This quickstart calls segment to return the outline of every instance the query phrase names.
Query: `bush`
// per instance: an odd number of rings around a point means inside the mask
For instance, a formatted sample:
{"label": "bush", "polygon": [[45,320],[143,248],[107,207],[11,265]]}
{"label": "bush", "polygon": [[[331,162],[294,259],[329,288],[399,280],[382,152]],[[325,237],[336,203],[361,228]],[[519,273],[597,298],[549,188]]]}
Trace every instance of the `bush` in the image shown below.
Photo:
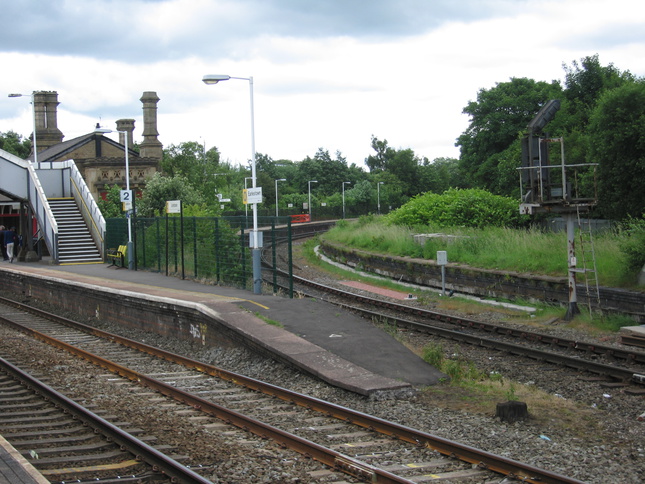
{"label": "bush", "polygon": [[527,221],[519,214],[519,202],[512,198],[495,195],[484,190],[476,189],[450,189],[440,195],[430,192],[417,196],[407,203],[387,216],[387,220],[391,223],[410,227],[431,225],[438,227],[470,227],[474,228],[491,227],[522,227]]}
{"label": "bush", "polygon": [[620,248],[625,257],[626,267],[629,272],[639,272],[645,264],[645,216],[640,219],[630,219],[622,225],[621,232],[623,236],[620,244]]}

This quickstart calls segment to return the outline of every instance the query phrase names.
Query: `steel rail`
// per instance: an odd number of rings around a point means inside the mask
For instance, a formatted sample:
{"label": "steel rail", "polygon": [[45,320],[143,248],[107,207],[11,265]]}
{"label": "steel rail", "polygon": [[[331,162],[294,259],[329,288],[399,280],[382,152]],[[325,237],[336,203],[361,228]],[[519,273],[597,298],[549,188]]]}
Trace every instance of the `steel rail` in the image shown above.
{"label": "steel rail", "polygon": [[121,429],[70,399],[44,383],[34,378],[9,362],[0,357],[0,363],[7,372],[56,405],[67,409],[86,424],[109,438],[117,444],[135,456],[137,460],[145,462],[152,467],[154,471],[169,477],[173,482],[185,484],[212,484],[211,481],[198,474]]}
{"label": "steel rail", "polygon": [[[305,279],[297,276],[292,276],[299,283],[342,298],[358,301],[373,307],[382,307],[387,309],[465,328],[470,328],[494,334],[512,337],[531,342],[536,342],[555,347],[559,347],[587,354],[605,356],[645,365],[645,353],[608,346],[563,338],[542,333],[533,332],[451,315],[396,303],[353,293]],[[624,380],[632,378],[633,371],[616,367],[617,371],[609,371],[614,366],[597,363],[588,363],[595,366],[600,370],[607,369],[608,375]],[[580,360],[573,357],[557,356],[563,363],[568,358],[571,366],[575,368]],[[487,341],[489,346],[501,345],[501,342],[480,337],[474,337],[478,340]],[[537,350],[526,349],[526,354],[540,359]],[[557,358],[554,353],[544,352],[543,359]],[[423,326],[423,324],[405,320],[406,324]],[[433,326],[425,326],[437,333],[440,328]],[[358,311],[363,309],[346,306],[350,309]],[[395,317],[385,316],[385,317],[396,321]],[[517,351],[521,351],[522,346],[517,345]],[[464,333],[455,333],[455,339],[460,335]],[[376,312],[370,315],[377,316]],[[284,271],[280,271],[284,277]]]}
{"label": "steel rail", "polygon": [[[437,451],[444,455],[474,464],[481,468],[534,484],[580,484],[581,481],[487,452],[459,443],[362,413],[357,411],[218,368],[115,335],[52,314],[57,321],[79,329],[87,328],[91,334],[110,339],[116,342],[227,380],[295,404],[394,438]],[[235,412],[105,359],[96,356],[49,336],[0,317],[14,327],[48,343],[77,355],[103,367],[222,420],[264,438],[269,438],[306,456],[359,478],[378,483],[409,483],[410,481],[337,452]],[[29,308],[45,317],[46,312]],[[12,306],[19,308],[22,304],[13,302]]]}

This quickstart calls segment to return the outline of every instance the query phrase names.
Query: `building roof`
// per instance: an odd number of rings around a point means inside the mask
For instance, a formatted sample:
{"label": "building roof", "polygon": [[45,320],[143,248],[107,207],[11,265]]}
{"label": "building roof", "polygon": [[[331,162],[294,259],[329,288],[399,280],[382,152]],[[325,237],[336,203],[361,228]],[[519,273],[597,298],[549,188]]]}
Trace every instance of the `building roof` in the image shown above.
{"label": "building roof", "polygon": [[[60,143],[38,152],[38,162],[60,161],[65,155],[70,154],[79,148],[89,143],[99,141],[110,144],[125,151],[125,146],[106,137],[99,133],[90,133]],[[136,157],[140,156],[136,152],[129,148],[129,156]],[[28,159],[33,160],[33,152]]]}

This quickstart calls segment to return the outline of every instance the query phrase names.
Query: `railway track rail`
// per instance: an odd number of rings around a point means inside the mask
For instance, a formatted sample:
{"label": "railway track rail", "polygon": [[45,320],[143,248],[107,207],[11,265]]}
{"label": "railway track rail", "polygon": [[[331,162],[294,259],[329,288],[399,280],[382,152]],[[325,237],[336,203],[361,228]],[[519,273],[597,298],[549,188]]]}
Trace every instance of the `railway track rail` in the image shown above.
{"label": "railway track rail", "polygon": [[2,301],[0,316],[2,322],[43,341],[100,365],[199,411],[259,437],[271,440],[360,480],[383,483],[423,482],[441,477],[452,480],[479,478],[492,482],[510,478],[532,483],[575,483],[579,481],[407,427],[202,363],[131,340],[18,304]]}
{"label": "railway track rail", "polygon": [[189,484],[206,484],[210,482],[167,455],[136,437],[137,429],[128,428],[126,423],[114,424],[68,398],[0,356],[0,430],[5,438],[28,458],[41,474],[53,482],[82,482],[78,479],[94,479],[103,483],[179,482]]}
{"label": "railway track rail", "polygon": [[[334,297],[326,300],[349,310],[377,320],[393,322],[402,327],[461,342],[485,347],[599,375],[622,382],[645,386],[645,352],[612,346],[569,339],[488,322],[446,314],[396,302],[390,300],[354,293],[289,274],[285,270],[275,269],[281,279],[292,277],[295,284],[312,289],[316,292],[308,295],[319,298],[321,294]],[[539,349],[535,346],[549,347],[549,350]],[[401,315],[408,316],[415,319],[405,319]],[[379,312],[373,309],[378,308],[386,312]],[[627,367],[615,365],[619,362]],[[606,362],[596,361],[603,358]],[[285,285],[277,284],[286,289]]]}

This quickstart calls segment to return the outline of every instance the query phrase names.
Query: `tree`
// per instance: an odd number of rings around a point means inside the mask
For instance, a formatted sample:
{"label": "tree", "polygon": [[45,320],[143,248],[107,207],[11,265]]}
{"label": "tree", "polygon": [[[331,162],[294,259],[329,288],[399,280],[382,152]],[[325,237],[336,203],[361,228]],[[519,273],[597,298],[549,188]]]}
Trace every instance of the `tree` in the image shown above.
{"label": "tree", "polygon": [[389,147],[386,139],[381,141],[372,134],[371,141],[371,147],[376,151],[376,155],[369,155],[365,160],[365,165],[369,168],[370,172],[381,171],[385,170],[389,161],[394,158],[395,150]]}
{"label": "tree", "polygon": [[[551,99],[558,99],[562,93],[561,85],[555,80],[550,83],[524,78],[511,78],[510,82],[498,83],[491,89],[481,89],[478,93],[476,102],[470,101],[462,113],[469,114],[471,121],[468,128],[457,140],[456,146],[461,146],[460,169],[462,178],[468,186],[488,189],[496,193],[506,193],[507,183],[500,185],[498,166],[501,154],[515,143],[528,124],[544,103]],[[516,167],[521,163],[518,157]]]}
{"label": "tree", "polygon": [[165,203],[169,200],[181,200],[184,205],[199,205],[204,203],[202,196],[188,181],[185,177],[179,176],[169,177],[156,173],[147,183],[140,200],[137,200],[137,210],[140,215],[144,217],[150,217],[160,215],[164,213]]}
{"label": "tree", "polygon": [[105,199],[99,199],[97,203],[99,209],[105,218],[122,218],[126,216],[122,209],[122,203],[120,197],[121,189],[117,184],[108,189],[106,194]]}
{"label": "tree", "polygon": [[4,133],[0,133],[0,148],[23,159],[28,158],[32,148],[32,143],[30,139],[24,138],[20,135],[12,131],[8,131]]}
{"label": "tree", "polygon": [[622,72],[611,64],[602,67],[597,54],[580,59],[580,63],[573,61],[571,66],[563,65],[565,72],[565,87],[562,105],[559,115],[552,125],[564,135],[567,162],[572,164],[588,162],[588,155],[587,151],[590,145],[589,134],[587,128],[590,117],[600,96],[605,92],[635,81],[634,76],[628,71]]}
{"label": "tree", "polygon": [[222,180],[216,180],[224,172],[220,168],[220,154],[216,147],[212,148],[205,152],[202,143],[190,141],[170,146],[164,150],[163,159],[161,164],[163,172],[170,177],[182,177],[200,193],[204,200],[210,204],[214,204],[218,185]]}
{"label": "tree", "polygon": [[640,218],[645,212],[645,197],[643,193],[643,183],[645,176],[645,79],[629,83],[603,93],[591,115],[589,125],[590,161],[598,163],[599,197],[599,206],[604,216],[619,219],[624,219],[629,217]]}

